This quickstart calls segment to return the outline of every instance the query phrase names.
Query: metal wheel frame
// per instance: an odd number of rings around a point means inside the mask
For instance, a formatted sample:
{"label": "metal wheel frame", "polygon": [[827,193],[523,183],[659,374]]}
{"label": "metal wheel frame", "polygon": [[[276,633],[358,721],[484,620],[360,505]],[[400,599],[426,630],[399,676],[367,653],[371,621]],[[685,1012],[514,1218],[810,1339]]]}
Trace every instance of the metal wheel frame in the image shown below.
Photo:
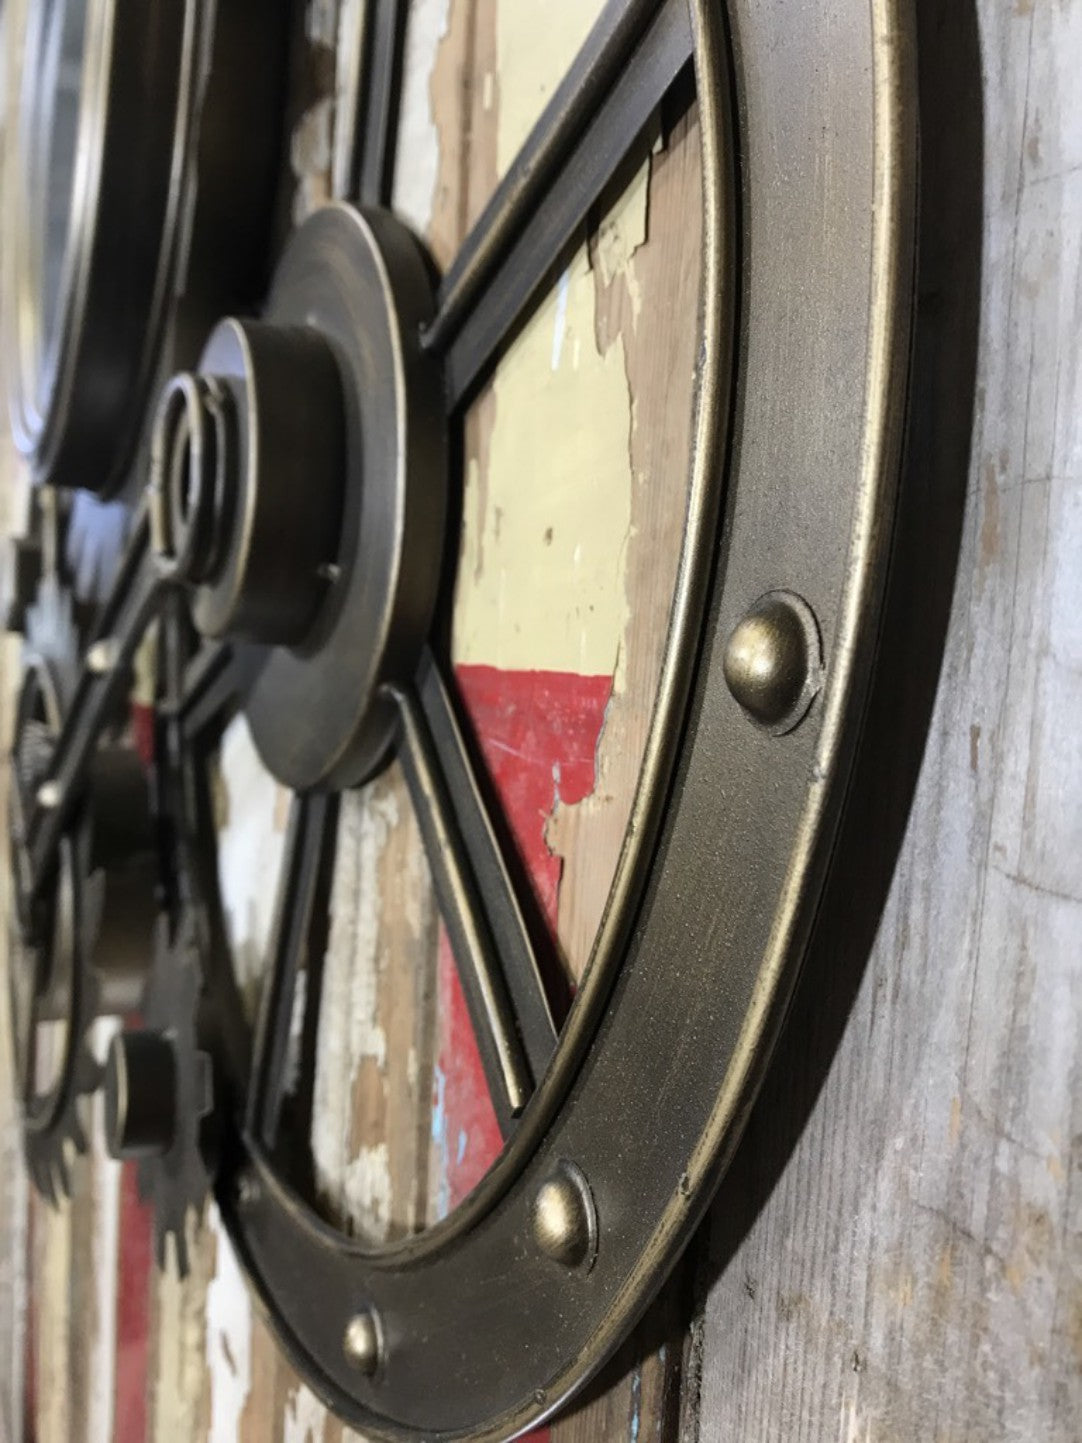
{"label": "metal wheel frame", "polygon": [[[5,201],[17,224],[4,256],[9,403],[14,437],[36,483],[91,490],[109,498],[124,488],[141,435],[163,348],[175,327],[180,297],[189,311],[181,331],[199,334],[217,309],[253,302],[265,281],[269,190],[277,164],[276,94],[284,61],[286,7],[267,7],[258,0],[219,0],[209,7],[194,0],[86,0],[86,31],[68,233],[61,270],[56,327],[42,377],[33,375],[41,339],[33,287],[36,237],[27,231],[35,211],[34,156],[43,139],[37,127],[48,103],[33,65],[19,75],[20,110],[7,170]],[[27,34],[32,44],[43,12],[32,8]]]}
{"label": "metal wheel frame", "polygon": [[[242,1263],[287,1354],[327,1405],[375,1439],[506,1439],[554,1412],[613,1352],[655,1292],[703,1213],[737,1142],[796,977],[831,855],[873,662],[903,438],[914,273],[915,71],[908,0],[838,0],[813,8],[728,0],[612,0],[441,286],[420,344],[441,359],[451,412],[466,402],[663,97],[693,58],[703,145],[704,236],[700,348],[688,524],[659,696],[626,843],[590,967],[560,1040],[536,1007],[536,963],[440,662],[426,646],[418,674],[386,690],[399,712],[398,742],[465,986],[495,1102],[503,1086],[507,1148],[478,1188],[445,1222],[402,1244],[369,1250],[325,1225],[276,1172],[273,1145],[283,1074],[280,1042],[325,888],[335,798],[310,792],[295,800],[265,999],[247,1076],[244,1039],[216,1061],[225,1075],[217,1201]],[[49,769],[52,804],[28,817],[22,861],[32,893],[44,886],[136,643],[178,582],[154,566],[144,508],[93,639],[106,664],[84,670]],[[740,628],[788,595],[820,673],[771,724],[759,724],[728,663]],[[388,205],[403,0],[372,0],[355,168],[363,207]],[[205,650],[178,678],[164,710],[174,750],[195,746],[231,696],[229,646]],[[523,1047],[526,1091],[517,1097],[499,1058],[511,1045]],[[203,979],[213,995],[217,960]]]}
{"label": "metal wheel frame", "polygon": [[[888,0],[866,12],[844,0],[809,19],[733,3],[727,36],[718,3],[689,4],[705,159],[702,336],[689,519],[666,666],[631,826],[589,972],[548,1068],[501,1157],[463,1206],[419,1237],[373,1251],[329,1228],[277,1174],[261,1135],[264,1040],[291,1008],[296,944],[324,829],[322,800],[297,799],[273,964],[247,1115],[216,1183],[219,1206],[245,1269],[292,1363],[332,1409],[374,1438],[508,1438],[552,1413],[603,1364],[651,1298],[703,1212],[731,1154],[767,1059],[808,936],[841,807],[871,664],[897,484],[905,405],[913,271],[915,95],[907,11]],[[558,182],[536,179],[553,147],[571,171],[583,153],[557,137],[569,103],[560,91],[442,285],[429,341],[444,354],[451,408],[464,401],[532,284],[548,273],[536,253],[559,232],[549,221]],[[814,615],[825,660],[821,694],[801,726],[756,727],[734,699],[724,672],[725,641],[763,596],[794,592]],[[620,93],[615,38],[622,23],[640,26],[618,63],[632,73],[662,26],[686,15],[680,5],[608,5],[570,78],[593,107],[591,145],[604,153],[606,109]],[[425,774],[426,757],[458,751],[440,665],[428,657],[402,705],[404,761],[418,811],[456,820]],[[547,1238],[539,1210],[572,1177],[584,1244]],[[833,131],[807,124],[787,91],[794,73],[827,78],[814,100]],[[733,102],[739,115],[740,245],[735,245],[726,187]],[[457,881],[440,877],[440,856],[458,848],[449,832],[427,846],[453,941]],[[729,390],[732,284],[739,256],[742,283],[736,397]],[[714,527],[731,407],[732,432],[725,525]],[[536,205],[538,218],[517,235],[505,218],[517,203]],[[808,224],[832,198],[848,224]],[[837,169],[820,165],[824,132]]]}

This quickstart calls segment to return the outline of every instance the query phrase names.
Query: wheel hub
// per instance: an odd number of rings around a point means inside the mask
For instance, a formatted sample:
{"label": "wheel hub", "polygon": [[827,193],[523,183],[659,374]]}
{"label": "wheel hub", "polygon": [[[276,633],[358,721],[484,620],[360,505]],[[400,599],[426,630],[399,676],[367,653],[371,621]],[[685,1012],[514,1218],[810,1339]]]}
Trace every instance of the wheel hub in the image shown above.
{"label": "wheel hub", "polygon": [[296,235],[282,260],[263,321],[224,320],[212,334],[195,375],[175,378],[162,399],[154,441],[157,546],[165,565],[181,569],[194,588],[193,618],[205,636],[233,638],[246,649],[250,678],[244,709],[263,761],[282,783],[297,789],[357,785],[379,765],[390,740],[396,711],[383,692],[413,674],[432,616],[442,559],[446,505],[447,445],[440,367],[421,349],[420,330],[433,313],[433,296],[421,251],[407,229],[390,215],[334,206],[317,213]]}

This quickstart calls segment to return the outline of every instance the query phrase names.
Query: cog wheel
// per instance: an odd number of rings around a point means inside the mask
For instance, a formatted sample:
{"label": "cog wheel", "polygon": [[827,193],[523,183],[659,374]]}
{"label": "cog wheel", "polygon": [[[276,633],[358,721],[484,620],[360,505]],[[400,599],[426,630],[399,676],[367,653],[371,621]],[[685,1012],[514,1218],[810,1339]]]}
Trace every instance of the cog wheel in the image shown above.
{"label": "cog wheel", "polygon": [[72,593],[63,587],[55,574],[49,573],[42,578],[33,604],[26,611],[25,649],[28,661],[48,669],[59,715],[46,723],[58,731],[60,718],[67,710],[74,696],[80,668],[81,643]]}
{"label": "cog wheel", "polygon": [[[45,897],[33,907],[16,884],[17,905],[9,927],[10,985],[15,1061],[24,1122],[24,1147],[28,1171],[38,1190],[52,1203],[70,1192],[69,1154],[86,1148],[86,1133],[80,1116],[81,1100],[98,1085],[97,1068],[86,1042],[85,1002],[94,1007],[92,979],[82,977],[80,962],[81,912],[92,903],[90,891],[84,895],[76,866],[82,850],[78,831],[63,842],[55,875]],[[79,670],[79,640],[72,601],[54,575],[46,575],[26,613],[25,677],[18,704],[13,754],[12,841],[17,855],[22,823],[45,776],[62,718],[74,695]]]}
{"label": "cog wheel", "polygon": [[[56,867],[43,890],[36,897],[18,867],[9,948],[9,978],[14,1049],[27,1169],[38,1190],[53,1204],[70,1193],[70,1158],[87,1148],[84,1101],[100,1084],[101,1070],[90,1043],[91,1028],[99,1017],[127,1012],[139,1004],[155,899],[156,863],[152,847],[147,785],[137,758],[125,746],[106,744],[98,748],[86,787],[60,845]],[[35,603],[28,608],[23,683],[16,716],[11,819],[13,856],[20,857],[25,837],[24,821],[40,794],[63,719],[75,696],[80,671],[80,638],[72,596],[51,573],[42,580]]]}
{"label": "cog wheel", "polygon": [[156,1255],[160,1268],[167,1265],[170,1238],[181,1277],[188,1273],[187,1224],[188,1214],[201,1214],[210,1183],[208,1121],[212,1114],[213,1086],[210,1056],[200,1045],[199,1017],[203,991],[203,970],[195,920],[186,912],[174,931],[167,916],[159,917],[153,960],[145,994],[142,1029],[119,1032],[111,1043],[105,1066],[104,1083],[107,1146],[115,1158],[137,1160],[141,1196],[154,1206]]}

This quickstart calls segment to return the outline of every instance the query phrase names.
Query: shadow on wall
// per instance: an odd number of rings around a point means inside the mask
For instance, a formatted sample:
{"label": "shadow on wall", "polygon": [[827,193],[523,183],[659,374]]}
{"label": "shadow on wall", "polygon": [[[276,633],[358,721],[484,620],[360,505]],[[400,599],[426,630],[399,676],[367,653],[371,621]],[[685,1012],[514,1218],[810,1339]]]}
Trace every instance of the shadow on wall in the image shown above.
{"label": "shadow on wall", "polygon": [[978,22],[973,0],[916,0],[920,122],[920,206],[918,230],[918,280],[906,459],[880,641],[881,668],[876,673],[834,860],[807,958],[770,1070],[698,1247],[711,1251],[698,1287],[707,1290],[726,1268],[775,1188],[808,1122],[846,1028],[887,898],[918,779],[945,647],[963,527],[973,425],[980,302],[983,181],[983,116]]}

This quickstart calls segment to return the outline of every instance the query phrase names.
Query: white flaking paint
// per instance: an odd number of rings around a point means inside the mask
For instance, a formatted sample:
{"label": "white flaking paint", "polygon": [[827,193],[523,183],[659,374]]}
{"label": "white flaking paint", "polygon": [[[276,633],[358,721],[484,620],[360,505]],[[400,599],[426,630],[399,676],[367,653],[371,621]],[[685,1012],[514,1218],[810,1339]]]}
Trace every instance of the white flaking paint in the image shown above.
{"label": "white flaking paint", "polygon": [[249,1294],[216,1206],[209,1204],[206,1224],[214,1233],[217,1244],[215,1275],[207,1290],[206,1305],[205,1357],[211,1385],[211,1413],[208,1443],[236,1443],[251,1386],[252,1320]]}
{"label": "white flaking paint", "polygon": [[280,823],[280,788],[258,757],[245,720],[239,717],[227,730],[223,738],[220,757],[221,782],[225,798],[224,819],[218,835],[219,875],[227,930],[240,986],[246,992],[260,976],[269,943],[285,839]]}
{"label": "white flaking paint", "polygon": [[375,1242],[385,1242],[389,1236],[393,1198],[388,1143],[382,1142],[374,1146],[361,1147],[357,1156],[347,1164],[343,1190],[347,1214],[352,1218],[364,1220],[364,1230],[366,1237]]}
{"label": "white flaking paint", "polygon": [[75,1436],[74,1402],[69,1391],[71,1350],[74,1335],[70,1327],[70,1286],[73,1266],[72,1205],[69,1199],[62,1199],[55,1210],[43,1205],[35,1207],[34,1217],[36,1274],[34,1280],[34,1291],[37,1302],[34,1324],[37,1367],[37,1435],[45,1439],[69,1439]]}
{"label": "white flaking paint", "polygon": [[[95,1325],[92,1333],[93,1348],[88,1367],[87,1438],[108,1439],[113,1436],[115,1404],[117,1318],[117,1287],[119,1251],[121,1167],[107,1158],[105,1145],[104,1098],[100,1091],[94,1099],[91,1117],[92,1180],[94,1192],[92,1254],[94,1261]],[[90,1045],[96,1058],[103,1058],[120,1024],[117,1018],[102,1018],[93,1025]]]}
{"label": "white flaking paint", "polygon": [[396,794],[376,784],[363,792],[346,794],[342,802],[332,895],[331,934],[324,968],[322,1004],[319,1025],[312,1146],[318,1187],[364,1231],[373,1224],[364,1201],[356,1211],[353,1204],[365,1195],[384,1198],[389,1216],[390,1172],[378,1187],[371,1179],[351,1184],[352,1152],[351,1145],[352,1103],[359,1066],[369,1058],[382,1070],[386,1060],[386,1034],[379,1020],[379,1002],[381,901],[378,886],[379,862],[390,835],[401,818]]}
{"label": "white flaking paint", "polygon": [[347,198],[352,189],[361,64],[364,48],[364,32],[367,9],[366,0],[341,0],[338,17],[336,63],[333,148],[332,191],[335,197],[341,199]]}
{"label": "white flaking paint", "polygon": [[326,1409],[309,1389],[302,1385],[295,1389],[288,1398],[283,1418],[282,1443],[321,1443],[328,1415]]}
{"label": "white flaking paint", "polygon": [[339,0],[309,0],[305,15],[305,30],[307,38],[315,45],[332,48],[335,43],[339,6]]}
{"label": "white flaking paint", "polygon": [[408,15],[404,51],[401,114],[397,144],[393,196],[394,209],[421,236],[425,236],[431,224],[439,165],[439,138],[432,109],[431,82],[439,46],[448,32],[450,0],[414,0]]}
{"label": "white flaking paint", "polygon": [[[496,370],[489,446],[467,464],[462,555],[454,626],[454,654],[459,663],[609,676],[617,669],[627,618],[625,573],[633,478],[629,453],[633,416],[621,336],[599,351],[596,339],[598,288],[585,245],[530,319]],[[596,1],[554,0],[540,25],[536,9],[505,0],[498,8],[499,103],[496,146],[500,171],[505,171],[588,32],[601,6]],[[634,252],[645,240],[649,167],[645,164],[603,222],[599,238],[599,270],[602,283],[627,275],[634,317],[640,304],[632,271]]]}
{"label": "white flaking paint", "polygon": [[637,172],[633,181],[616,201],[600,223],[597,242],[597,263],[603,283],[607,287],[619,276],[623,276],[631,303],[633,324],[637,328],[643,302],[641,284],[635,271],[634,260],[635,251],[646,241],[650,167],[646,163]]}
{"label": "white flaking paint", "polygon": [[175,1249],[169,1244],[165,1268],[158,1278],[156,1293],[157,1315],[155,1334],[156,1351],[150,1365],[153,1380],[151,1434],[156,1443],[171,1443],[175,1438],[202,1438],[202,1416],[205,1348],[204,1329],[207,1320],[205,1304],[209,1264],[208,1251],[200,1242],[194,1217],[189,1218],[187,1232],[188,1253],[193,1269],[183,1281],[177,1271]]}

